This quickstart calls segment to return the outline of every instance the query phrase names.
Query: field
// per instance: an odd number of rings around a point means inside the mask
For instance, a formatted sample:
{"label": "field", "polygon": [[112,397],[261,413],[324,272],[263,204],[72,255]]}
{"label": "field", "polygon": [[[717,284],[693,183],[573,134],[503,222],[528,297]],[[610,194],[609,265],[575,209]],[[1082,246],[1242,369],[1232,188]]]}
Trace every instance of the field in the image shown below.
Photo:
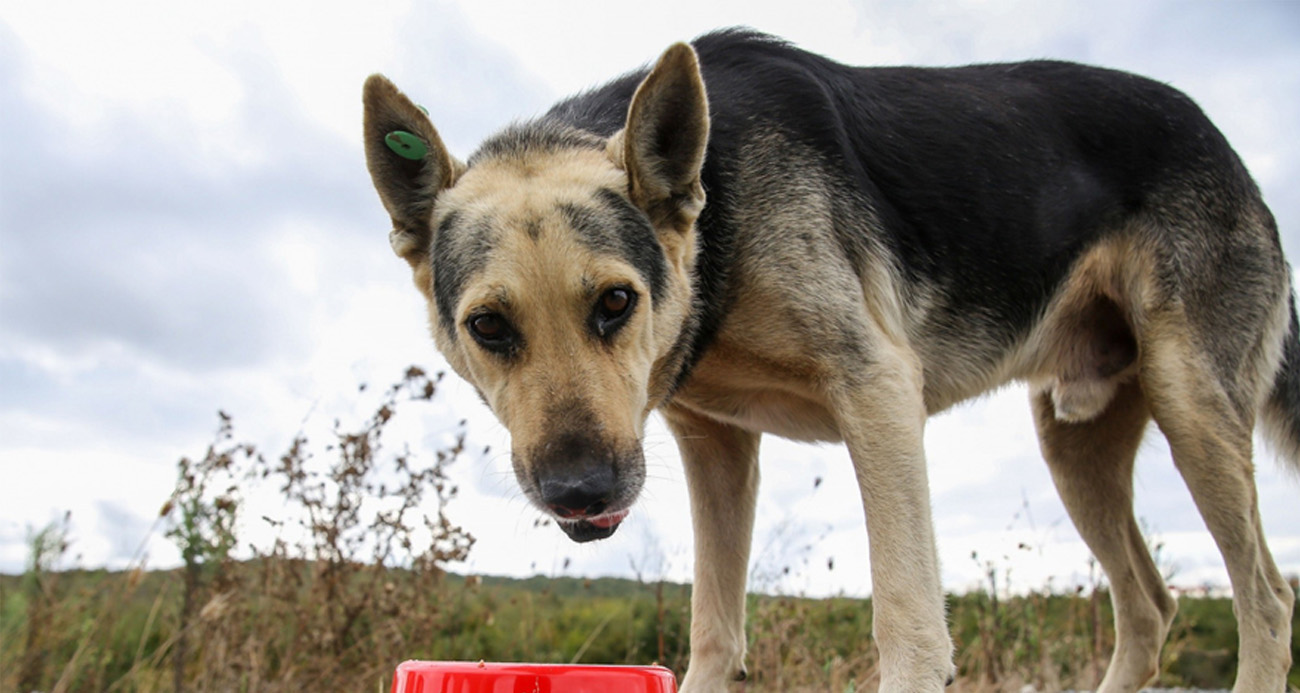
{"label": "field", "polygon": [[[332,595],[325,565],[263,560],[227,564],[185,622],[183,570],[148,573],[81,571],[0,577],[0,691],[281,691],[309,689],[387,692],[395,664],[408,658],[512,661],[665,664],[681,675],[688,659],[689,586],[621,580],[469,578],[358,566],[344,592]],[[1107,600],[1100,591],[1094,595],[1029,595],[996,603],[983,593],[951,597],[950,604],[961,672],[958,691],[1019,691],[1027,683],[1042,691],[1091,686],[1111,645]],[[876,657],[870,633],[871,600],[750,596],[750,685],[752,691],[873,691]],[[1165,656],[1160,686],[1229,687],[1234,667],[1236,642],[1230,600],[1185,599]],[[188,635],[189,647],[177,648],[182,634]]]}
{"label": "field", "polygon": [[[463,426],[425,460],[383,444],[383,432],[400,410],[436,396],[438,379],[412,367],[399,383],[381,393],[374,414],[350,429],[336,423],[330,442],[318,448],[300,434],[283,454],[265,458],[254,445],[236,441],[230,417],[221,414],[216,438],[201,458],[180,460],[174,494],[160,501],[167,534],[179,547],[185,564],[171,571],[66,570],[69,525],[56,523],[31,535],[29,569],[22,575],[0,575],[0,691],[242,691],[339,690],[388,692],[395,664],[406,659],[662,664],[682,675],[688,660],[689,586],[669,582],[538,577],[526,580],[456,575],[453,568],[471,552],[474,538],[448,521],[442,509],[457,496],[444,470],[466,452]],[[1063,593],[1045,590],[1012,596],[998,593],[990,566],[990,590],[949,597],[949,611],[960,673],[955,692],[1087,689],[1098,681],[1114,642],[1105,583]],[[872,691],[877,685],[870,599],[818,599],[756,594],[749,596],[749,692]],[[1229,599],[1184,599],[1164,654],[1158,686],[1230,687],[1236,660],[1236,630]],[[246,546],[236,534],[246,492],[254,484],[271,485],[284,499],[286,532],[269,546]],[[1300,662],[1299,621],[1292,656]]]}

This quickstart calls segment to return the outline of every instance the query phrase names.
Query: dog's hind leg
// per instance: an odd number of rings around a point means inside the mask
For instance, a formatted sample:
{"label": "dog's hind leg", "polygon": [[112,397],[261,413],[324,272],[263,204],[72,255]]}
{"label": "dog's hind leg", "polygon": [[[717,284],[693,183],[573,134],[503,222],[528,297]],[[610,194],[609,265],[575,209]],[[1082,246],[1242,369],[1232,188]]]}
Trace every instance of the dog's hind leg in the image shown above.
{"label": "dog's hind leg", "polygon": [[760,435],[689,412],[679,407],[668,407],[663,414],[678,443],[686,473],[695,539],[695,559],[689,668],[682,685],[682,693],[717,693],[725,690],[730,681],[744,681],[746,582],[759,479],[758,452]]}
{"label": "dog's hind leg", "polygon": [[1169,309],[1153,320],[1147,338],[1142,339],[1141,379],[1153,417],[1169,441],[1173,457],[1209,530],[1223,555],[1233,590],[1233,603],[1238,622],[1239,660],[1234,693],[1249,693],[1284,690],[1291,661],[1291,615],[1296,597],[1275,566],[1263,537],[1253,476],[1252,435],[1258,399],[1247,385],[1230,382],[1222,373],[1249,372],[1215,360],[1192,338],[1185,313]]}
{"label": "dog's hind leg", "polygon": [[1136,381],[1120,384],[1108,406],[1093,418],[1083,422],[1064,421],[1058,414],[1053,392],[1045,389],[1030,394],[1042,452],[1049,465],[1055,485],[1076,528],[1108,575],[1116,623],[1115,652],[1097,693],[1125,693],[1136,691],[1158,673],[1159,653],[1176,611],[1176,603],[1170,596],[1144,542],[1132,510],[1132,475],[1135,456],[1149,418],[1145,401]]}

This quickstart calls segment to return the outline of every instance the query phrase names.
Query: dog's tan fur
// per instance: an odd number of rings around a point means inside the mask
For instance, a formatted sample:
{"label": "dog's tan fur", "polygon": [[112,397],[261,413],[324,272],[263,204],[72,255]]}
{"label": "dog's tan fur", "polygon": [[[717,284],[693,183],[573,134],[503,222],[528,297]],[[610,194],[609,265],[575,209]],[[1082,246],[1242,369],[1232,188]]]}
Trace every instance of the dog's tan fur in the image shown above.
{"label": "dog's tan fur", "polygon": [[[633,97],[626,127],[599,148],[520,153],[467,167],[447,154],[429,120],[383,78],[366,83],[368,161],[381,197],[394,219],[393,248],[411,264],[416,285],[429,301],[430,325],[440,349],[508,427],[521,484],[537,471],[529,466],[569,423],[559,403],[578,403],[603,441],[637,461],[644,420],[659,408],[679,442],[691,495],[696,551],[690,667],[683,693],[718,692],[745,670],[744,589],[758,485],[758,442],[763,431],[801,440],[845,441],[852,456],[869,528],[876,631],[882,658],[881,691],[938,691],[953,671],[931,520],[922,436],[927,416],[1012,381],[1028,381],[1041,447],[1071,518],[1109,575],[1117,618],[1116,653],[1099,691],[1135,691],[1157,672],[1159,652],[1176,610],[1143,542],[1131,505],[1133,459],[1148,419],[1157,422],[1227,562],[1243,631],[1237,693],[1273,687],[1289,667],[1290,617],[1294,598],[1265,547],[1252,484],[1252,430],[1278,369],[1288,316],[1286,277],[1256,289],[1273,309],[1271,326],[1231,350],[1238,362],[1215,362],[1214,336],[1158,280],[1159,251],[1138,221],[1080,254],[1031,333],[1007,350],[971,337],[958,342],[934,321],[944,310],[940,294],[905,282],[883,247],[872,247],[862,268],[833,264],[839,255],[824,247],[831,200],[846,193],[815,169],[790,170],[805,155],[775,131],[739,156],[747,164],[734,192],[755,217],[736,224],[778,225],[808,244],[742,249],[730,280],[737,289],[725,323],[686,381],[674,390],[682,356],[672,349],[688,317],[697,243],[693,226],[705,200],[699,177],[709,125],[703,85],[691,48],[678,44],[663,56]],[[665,296],[635,314],[619,341],[601,344],[576,331],[603,287],[619,285],[650,295],[638,269],[575,241],[556,206],[587,201],[600,189],[618,190],[650,218],[668,262]],[[489,219],[503,231],[482,269],[468,278],[450,321],[439,315],[429,254],[432,231],[451,215]],[[527,352],[509,363],[475,347],[464,325],[471,312],[485,308],[510,314],[529,338]],[[396,170],[381,138],[397,122],[431,144],[428,171],[413,184]],[[1273,254],[1262,218],[1243,234]],[[655,147],[667,125],[680,139],[671,157]],[[795,284],[782,277],[789,266],[817,266]],[[810,334],[845,341],[838,347],[809,349]],[[797,198],[769,194],[772,186],[800,186]],[[869,227],[873,210],[865,202],[857,212]],[[832,330],[818,321],[831,314],[842,322]]]}

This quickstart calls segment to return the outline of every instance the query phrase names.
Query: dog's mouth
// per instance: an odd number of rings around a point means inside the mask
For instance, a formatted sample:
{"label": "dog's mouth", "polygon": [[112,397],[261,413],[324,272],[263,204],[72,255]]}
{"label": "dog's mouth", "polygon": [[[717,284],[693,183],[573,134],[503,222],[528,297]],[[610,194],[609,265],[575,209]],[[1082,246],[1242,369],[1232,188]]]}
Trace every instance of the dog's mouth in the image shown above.
{"label": "dog's mouth", "polygon": [[604,539],[612,536],[622,522],[628,515],[630,511],[625,509],[615,512],[610,512],[592,517],[574,518],[556,518],[559,526],[573,542],[582,543]]}
{"label": "dog's mouth", "polygon": [[[532,503],[548,515],[573,542],[583,543],[611,537],[628,515],[639,494],[645,479],[644,461],[639,445],[615,445],[589,433],[562,433],[511,455],[514,470],[521,488]],[[584,430],[599,430],[606,427],[593,419],[583,423]],[[567,410],[582,412],[585,407],[573,405]],[[561,429],[562,425],[552,424],[550,428]]]}

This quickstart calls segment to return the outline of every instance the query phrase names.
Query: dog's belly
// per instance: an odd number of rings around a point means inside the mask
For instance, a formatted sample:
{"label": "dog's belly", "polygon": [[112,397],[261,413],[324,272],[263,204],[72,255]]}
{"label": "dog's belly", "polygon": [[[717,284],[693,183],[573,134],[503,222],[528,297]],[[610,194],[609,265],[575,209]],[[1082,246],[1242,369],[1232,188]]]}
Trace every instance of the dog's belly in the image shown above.
{"label": "dog's belly", "polygon": [[778,390],[750,389],[735,387],[721,388],[714,386],[687,387],[674,398],[674,404],[707,416],[748,430],[772,434],[793,440],[808,442],[841,442],[842,438],[835,420],[828,408],[816,400],[797,394]]}

